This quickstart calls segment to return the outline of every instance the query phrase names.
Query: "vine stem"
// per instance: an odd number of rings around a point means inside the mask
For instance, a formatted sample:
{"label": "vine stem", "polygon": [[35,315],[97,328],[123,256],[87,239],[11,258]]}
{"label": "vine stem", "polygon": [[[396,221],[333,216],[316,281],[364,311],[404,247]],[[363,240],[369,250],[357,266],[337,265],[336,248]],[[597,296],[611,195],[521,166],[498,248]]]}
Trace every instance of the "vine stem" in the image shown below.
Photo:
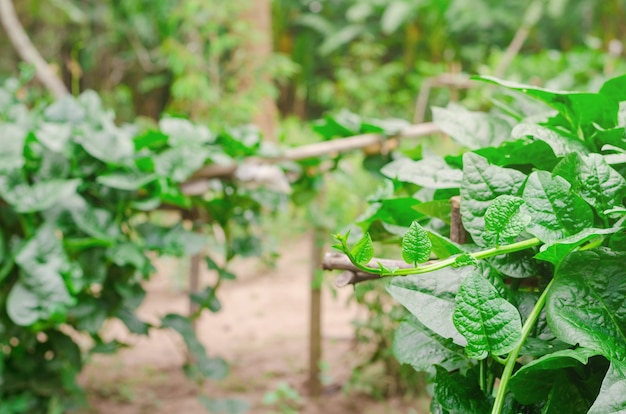
{"label": "vine stem", "polygon": [[[459,256],[453,256],[424,266],[405,269],[398,269],[392,272],[386,272],[379,269],[369,267],[359,264],[349,255],[350,259],[357,268],[366,272],[378,274],[381,276],[402,276],[426,273],[441,269],[453,265]],[[469,256],[479,260],[491,257],[515,252],[539,245],[543,242],[536,238],[532,238],[526,240],[477,252],[470,253]]]}
{"label": "vine stem", "polygon": [[545,304],[548,292],[554,281],[554,277],[546,287],[533,308],[529,316],[522,327],[522,332],[520,341],[518,345],[507,357],[505,367],[501,377],[493,407],[491,414],[500,414],[502,410],[506,393],[508,387],[508,383],[512,375],[518,357],[524,344],[535,324]]}

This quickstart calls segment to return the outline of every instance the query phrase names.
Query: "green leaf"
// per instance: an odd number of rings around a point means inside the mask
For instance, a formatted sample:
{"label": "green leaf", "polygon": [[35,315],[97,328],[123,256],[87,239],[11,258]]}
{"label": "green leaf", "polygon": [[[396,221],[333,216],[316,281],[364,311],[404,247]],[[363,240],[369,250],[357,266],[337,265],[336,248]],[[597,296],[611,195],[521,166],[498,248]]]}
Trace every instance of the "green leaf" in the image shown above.
{"label": "green leaf", "polygon": [[130,266],[138,269],[142,269],[147,265],[148,259],[136,243],[125,242],[127,243],[120,243],[107,249],[106,253],[106,257],[118,266]]}
{"label": "green leaf", "polygon": [[577,348],[558,351],[544,356],[529,363],[520,368],[511,378],[509,382],[510,389],[515,396],[516,400],[523,404],[532,404],[540,402],[546,399],[551,389],[557,381],[557,371],[572,367],[577,367],[581,365],[586,365],[591,357],[598,355],[597,351],[586,348]]}
{"label": "green leaf", "polygon": [[64,153],[67,145],[70,141],[72,134],[72,129],[70,124],[64,124],[45,122],[41,122],[35,133],[35,135],[38,141],[50,150],[56,153]]}
{"label": "green leaf", "polygon": [[527,123],[523,123],[514,127],[511,134],[515,138],[526,136],[532,137],[536,140],[542,141],[549,145],[556,157],[561,158],[571,153],[586,154],[590,152],[583,142],[577,139],[561,135],[557,132],[549,129],[545,127],[534,124]]}
{"label": "green leaf", "polygon": [[463,253],[462,249],[458,245],[447,238],[436,233],[431,231],[427,231],[430,240],[432,245],[432,251],[439,259],[443,259],[451,256],[457,254]]}
{"label": "green leaf", "polygon": [[209,151],[205,148],[198,145],[180,145],[163,152],[154,158],[155,172],[163,177],[167,177],[176,182],[183,182],[201,167],[202,167],[209,156]]}
{"label": "green leaf", "polygon": [[63,123],[77,124],[84,121],[86,116],[86,111],[78,102],[74,97],[67,95],[59,99],[58,99],[46,108],[44,112],[44,115],[47,120],[52,122]]}
{"label": "green leaf", "polygon": [[479,273],[474,271],[469,273],[462,283],[456,299],[457,303],[453,315],[454,324],[461,334],[466,338],[468,343],[466,350],[469,357],[476,359],[485,359],[489,354],[496,355],[503,355],[513,350],[518,344],[521,338],[521,321],[520,316],[516,308],[500,296],[496,289]]}
{"label": "green leaf", "polygon": [[463,184],[461,188],[461,213],[464,226],[471,236],[475,243],[481,246],[486,246],[490,244],[484,239],[485,225],[484,217],[487,209],[498,196],[505,195],[517,195],[526,179],[524,174],[516,170],[490,165],[484,157],[471,153],[466,153],[463,157]]}
{"label": "green leaf", "polygon": [[415,220],[410,226],[408,231],[405,234],[402,240],[402,255],[403,259],[406,263],[413,264],[422,263],[428,261],[430,258],[432,248],[432,244],[426,230]]}
{"label": "green leaf", "polygon": [[606,96],[610,98],[616,102],[626,101],[626,74],[621,76],[615,77],[606,81],[600,89],[599,93]]}
{"label": "green leaf", "polygon": [[550,121],[552,126],[566,128],[571,134],[580,138],[591,136],[595,130],[594,123],[606,129],[617,127],[617,114],[619,110],[619,104],[613,99],[603,94],[555,91],[501,80],[488,76],[482,76],[476,78],[515,90],[542,101],[558,111],[559,115]]}
{"label": "green leaf", "polygon": [[[6,308],[9,318],[16,324],[20,326],[29,326],[40,320],[45,321],[53,319],[59,322],[63,320],[66,308],[73,302],[62,278],[53,263],[45,264],[35,264],[25,257],[21,257],[20,261],[24,270],[21,274],[18,282],[13,285],[7,299]],[[26,271],[37,270],[32,273]]]}
{"label": "green leaf", "polygon": [[523,192],[523,198],[526,204],[521,208],[533,217],[528,228],[529,232],[544,242],[552,242],[577,233],[593,225],[593,213],[589,205],[581,198],[570,190],[570,184],[560,176],[553,176],[549,173],[544,171],[538,171],[532,173],[529,177]]}
{"label": "green leaf", "polygon": [[440,189],[445,188],[456,188],[460,187],[463,174],[461,170],[451,168],[442,158],[435,156],[430,156],[419,161],[415,161],[405,158],[394,161],[381,169],[381,173],[389,178],[404,182],[411,183],[428,188]]}
{"label": "green leaf", "polygon": [[612,361],[610,367],[602,383],[601,388],[596,400],[587,414],[622,414],[626,412],[626,362],[622,361]]}
{"label": "green leaf", "polygon": [[118,172],[114,173],[100,175],[96,178],[96,182],[105,186],[121,190],[132,191],[136,191],[148,184],[156,180],[157,176],[154,174],[150,174],[138,172]]}
{"label": "green leaf", "polygon": [[477,413],[486,413],[490,412],[491,405],[484,394],[480,389],[476,378],[467,377],[458,372],[450,373],[440,366],[436,366],[436,372],[434,396],[436,400],[446,412],[452,414]]}
{"label": "green leaf", "polygon": [[223,359],[219,358],[209,358],[203,345],[198,341],[190,321],[186,318],[180,315],[174,314],[168,314],[161,319],[161,328],[169,328],[173,329],[179,333],[185,342],[189,350],[195,359],[195,366],[204,377],[212,379],[223,379],[228,373],[228,367]]}
{"label": "green leaf", "polygon": [[381,30],[383,34],[388,35],[393,33],[405,22],[412,17],[411,10],[411,3],[404,1],[392,1],[385,9],[381,17]]}
{"label": "green leaf", "polygon": [[492,146],[498,146],[510,137],[512,127],[508,121],[500,117],[481,112],[473,112],[455,104],[451,104],[446,108],[433,107],[432,110],[434,123],[441,128],[443,132],[449,135],[458,143],[472,150]]}
{"label": "green leaf", "polygon": [[162,133],[169,136],[168,139],[168,144],[173,147],[174,147],[182,143],[191,143],[200,144],[213,143],[216,138],[206,126],[200,125],[195,125],[187,119],[175,118],[163,118],[159,120],[159,128]]}
{"label": "green leaf", "polygon": [[217,271],[219,279],[231,280],[236,280],[236,275],[232,273],[225,268],[218,265],[210,256],[206,255],[205,258],[205,262],[207,265],[208,269]]}
{"label": "green leaf", "polygon": [[520,211],[520,206],[525,202],[521,198],[508,195],[503,195],[496,198],[487,209],[484,217],[486,234],[483,236],[487,240],[494,240],[494,244],[497,248],[501,243],[511,243],[529,224],[531,220],[531,216]]}
{"label": "green leaf", "polygon": [[135,334],[144,335],[148,335],[150,326],[149,324],[139,319],[137,315],[134,312],[134,311],[127,307],[122,307],[117,313],[117,317],[121,320],[131,333]]}
{"label": "green leaf", "polygon": [[365,233],[363,237],[354,245],[352,249],[351,254],[353,258],[357,264],[365,265],[373,258],[374,252],[373,244],[369,233]]}
{"label": "green leaf", "polygon": [[402,364],[410,364],[417,372],[424,372],[435,373],[435,365],[441,366],[447,370],[452,371],[467,367],[469,362],[462,346],[455,345],[450,339],[445,339],[428,329],[414,317],[410,316],[407,320],[402,322],[398,327],[395,333],[392,350],[397,360]]}
{"label": "green leaf", "polygon": [[430,201],[424,202],[412,206],[413,209],[426,216],[430,217],[437,218],[448,224],[450,223],[451,213],[451,204],[449,200],[434,200]]}
{"label": "green leaf", "polygon": [[30,185],[24,182],[15,183],[10,181],[9,176],[0,176],[0,196],[14,207],[17,212],[22,213],[31,213],[48,209],[61,200],[69,197],[76,193],[76,190],[81,181],[77,179],[69,180],[51,180],[37,183]]}
{"label": "green leaf", "polygon": [[455,306],[455,298],[462,280],[469,271],[469,266],[458,269],[448,268],[425,274],[393,278],[387,286],[387,291],[425,326],[443,338],[451,338],[456,345],[464,346],[468,343],[453,324],[452,317]]}
{"label": "green leaf", "polygon": [[587,228],[571,236],[560,239],[550,243],[544,244],[541,248],[540,252],[535,255],[536,259],[547,261],[555,265],[561,263],[564,258],[576,248],[594,239],[619,232],[624,228],[616,224],[617,225],[610,228],[601,229],[597,228]]}
{"label": "green leaf", "polygon": [[496,270],[504,276],[515,278],[526,278],[536,276],[538,275],[540,271],[535,260],[533,259],[534,251],[529,249],[495,257],[488,259],[488,263]]}
{"label": "green leaf", "polygon": [[524,138],[505,142],[496,148],[489,147],[478,149],[473,152],[487,159],[491,164],[505,167],[508,166],[516,166],[517,169],[521,166],[530,165],[539,169],[550,170],[557,164],[559,160],[555,155],[551,147],[543,141]]}
{"label": "green leaf", "polygon": [[96,130],[88,129],[83,132],[84,135],[76,137],[76,141],[82,145],[86,152],[96,159],[106,163],[110,163],[119,164],[133,156],[134,150],[134,146],[131,135],[122,129],[112,128],[102,130]]}
{"label": "green leaf", "polygon": [[363,32],[365,31],[365,26],[358,24],[351,24],[343,27],[326,38],[323,43],[319,47],[319,52],[321,56],[326,56],[334,52],[338,49],[348,44]]}
{"label": "green leaf", "polygon": [[602,155],[598,154],[591,154],[583,156],[573,153],[563,159],[554,169],[553,174],[561,176],[570,182],[574,190],[586,201],[595,208],[597,213],[602,217],[604,216],[604,211],[617,206],[621,206],[626,192],[626,181],[616,170],[609,166]]}
{"label": "green leaf", "polygon": [[204,235],[184,229],[180,223],[171,227],[159,226],[152,223],[143,223],[135,227],[145,240],[145,248],[148,250],[154,250],[162,254],[177,256],[192,255],[199,253],[204,247],[208,240]]}
{"label": "green leaf", "polygon": [[419,205],[420,201],[412,197],[400,197],[380,200],[369,207],[367,211],[357,218],[356,222],[366,231],[370,226],[377,221],[404,227],[409,227],[413,221],[424,217],[412,207]]}
{"label": "green leaf", "polygon": [[622,253],[615,253],[605,249],[597,249],[575,252],[569,255],[561,265],[547,295],[546,310],[547,320],[554,334],[562,341],[599,351],[609,360],[626,361],[626,302],[623,297],[626,290],[626,255]]}
{"label": "green leaf", "polygon": [[457,257],[452,265],[453,267],[457,268],[467,266],[476,266],[478,263],[477,259],[467,253],[463,253]]}
{"label": "green leaf", "polygon": [[215,294],[215,289],[212,287],[206,287],[205,289],[199,292],[192,292],[190,295],[190,299],[194,302],[198,304],[201,308],[210,310],[212,312],[217,312],[221,310],[222,306]]}
{"label": "green leaf", "polygon": [[0,173],[17,169],[22,168],[25,162],[23,153],[27,135],[27,131],[22,127],[18,125],[5,123],[0,123],[0,135],[2,138],[2,144],[0,147]]}

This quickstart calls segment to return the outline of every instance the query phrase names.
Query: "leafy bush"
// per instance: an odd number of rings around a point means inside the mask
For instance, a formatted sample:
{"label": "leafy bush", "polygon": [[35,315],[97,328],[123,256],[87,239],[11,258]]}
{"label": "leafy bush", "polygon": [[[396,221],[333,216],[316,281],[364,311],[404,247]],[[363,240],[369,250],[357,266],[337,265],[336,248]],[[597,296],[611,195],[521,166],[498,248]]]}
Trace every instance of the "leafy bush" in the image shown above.
{"label": "leafy bush", "polygon": [[[391,277],[386,290],[412,314],[397,329],[392,347],[398,360],[426,373],[433,386],[432,413],[617,413],[626,410],[626,234],[624,198],[626,194],[626,75],[607,81],[597,93],[561,92],[487,78],[480,78],[534,99],[524,99],[497,106],[506,109],[504,113],[474,113],[457,106],[434,109],[433,116],[441,128],[468,151],[461,156],[440,157],[426,153],[419,161],[401,157],[384,167],[381,172],[393,181],[374,197],[369,219],[360,222],[366,233],[353,244],[346,234],[336,235],[339,247],[359,270]],[[462,220],[472,242],[463,246],[450,241],[450,196],[460,195]],[[375,263],[373,241],[395,242],[408,266],[399,261],[397,267]]]}
{"label": "leafy bush", "polygon": [[218,134],[182,119],[162,119],[158,129],[142,131],[135,125],[115,125],[113,113],[103,110],[99,97],[94,92],[85,92],[76,99],[68,97],[49,105],[29,109],[14,97],[20,85],[12,80],[0,89],[0,348],[0,396],[3,413],[59,413],[76,406],[84,399],[75,378],[89,354],[114,351],[126,345],[117,341],[107,342],[100,335],[100,329],[107,318],[117,318],[123,322],[131,333],[146,335],[153,328],[171,328],[181,334],[195,361],[185,369],[192,378],[220,378],[227,374],[227,365],[221,358],[208,358],[203,345],[195,338],[190,319],[176,314],[165,315],[156,327],[141,320],[134,314],[146,294],[141,284],[154,272],[147,252],[180,256],[202,253],[209,238],[196,232],[201,226],[188,226],[189,222],[165,226],[151,223],[149,213],[163,206],[196,212],[205,216],[214,227],[221,227],[225,241],[224,258],[205,256],[207,265],[218,274],[217,282],[191,297],[201,309],[220,310],[216,291],[222,280],[235,278],[225,267],[235,255],[250,253],[251,247],[258,246],[249,226],[263,206],[280,201],[280,196],[260,189],[252,190],[227,182],[214,181],[202,196],[184,195],[179,186],[204,164],[235,162],[237,158],[263,152],[259,133],[249,128],[225,130]]}

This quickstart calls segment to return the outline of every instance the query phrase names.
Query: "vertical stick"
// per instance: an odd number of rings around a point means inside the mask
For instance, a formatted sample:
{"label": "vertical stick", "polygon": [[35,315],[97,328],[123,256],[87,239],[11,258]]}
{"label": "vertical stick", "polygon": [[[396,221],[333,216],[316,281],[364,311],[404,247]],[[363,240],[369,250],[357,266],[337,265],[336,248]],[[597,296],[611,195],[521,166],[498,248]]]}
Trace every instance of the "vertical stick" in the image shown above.
{"label": "vertical stick", "polygon": [[[202,257],[202,253],[198,253],[190,257],[189,284],[189,294],[197,293],[199,289],[200,271],[200,265]],[[193,208],[191,211],[183,213],[183,219],[187,219],[191,220],[193,229],[196,229],[196,227],[200,218],[200,215],[197,209]],[[199,309],[198,305],[192,300],[190,295],[189,302],[189,316],[193,316]],[[195,332],[196,326],[196,318],[192,318],[192,325]]]}
{"label": "vertical stick", "polygon": [[309,392],[312,397],[319,397],[321,393],[320,369],[319,364],[321,360],[322,354],[321,309],[321,286],[320,273],[322,266],[325,229],[316,224],[312,232],[311,243],[310,295],[309,355]]}
{"label": "vertical stick", "polygon": [[[199,289],[200,269],[201,258],[201,254],[199,253],[190,257],[190,262],[189,285],[189,294],[197,293]],[[189,315],[192,316],[198,311],[199,305],[189,298]],[[192,318],[192,325],[195,331],[197,322],[197,318]]]}
{"label": "vertical stick", "polygon": [[450,240],[457,243],[462,244],[467,243],[467,232],[463,226],[462,221],[460,210],[460,205],[461,201],[460,196],[455,196],[450,199],[451,207]]}

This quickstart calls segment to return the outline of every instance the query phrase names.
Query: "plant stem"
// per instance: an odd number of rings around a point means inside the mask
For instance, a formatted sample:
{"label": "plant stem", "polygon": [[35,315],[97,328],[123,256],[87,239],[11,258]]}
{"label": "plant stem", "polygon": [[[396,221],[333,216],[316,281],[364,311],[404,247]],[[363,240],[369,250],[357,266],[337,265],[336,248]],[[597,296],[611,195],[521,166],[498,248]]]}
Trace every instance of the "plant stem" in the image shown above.
{"label": "plant stem", "polygon": [[[454,264],[458,256],[453,256],[428,265],[406,269],[398,269],[392,272],[386,272],[376,268],[372,268],[356,263],[351,259],[356,267],[366,272],[378,274],[381,276],[402,276],[426,273],[441,269],[450,266]],[[511,253],[533,247],[542,243],[538,238],[533,238],[527,240],[477,252],[471,253],[468,255],[478,260],[484,259],[495,256]]]}
{"label": "plant stem", "polygon": [[545,304],[548,292],[554,280],[554,277],[544,290],[524,324],[522,328],[522,332],[520,341],[518,345],[507,357],[505,367],[501,377],[493,407],[491,414],[500,414],[502,410],[507,389],[508,383],[513,373],[513,371],[523,345],[528,337],[536,322]]}

